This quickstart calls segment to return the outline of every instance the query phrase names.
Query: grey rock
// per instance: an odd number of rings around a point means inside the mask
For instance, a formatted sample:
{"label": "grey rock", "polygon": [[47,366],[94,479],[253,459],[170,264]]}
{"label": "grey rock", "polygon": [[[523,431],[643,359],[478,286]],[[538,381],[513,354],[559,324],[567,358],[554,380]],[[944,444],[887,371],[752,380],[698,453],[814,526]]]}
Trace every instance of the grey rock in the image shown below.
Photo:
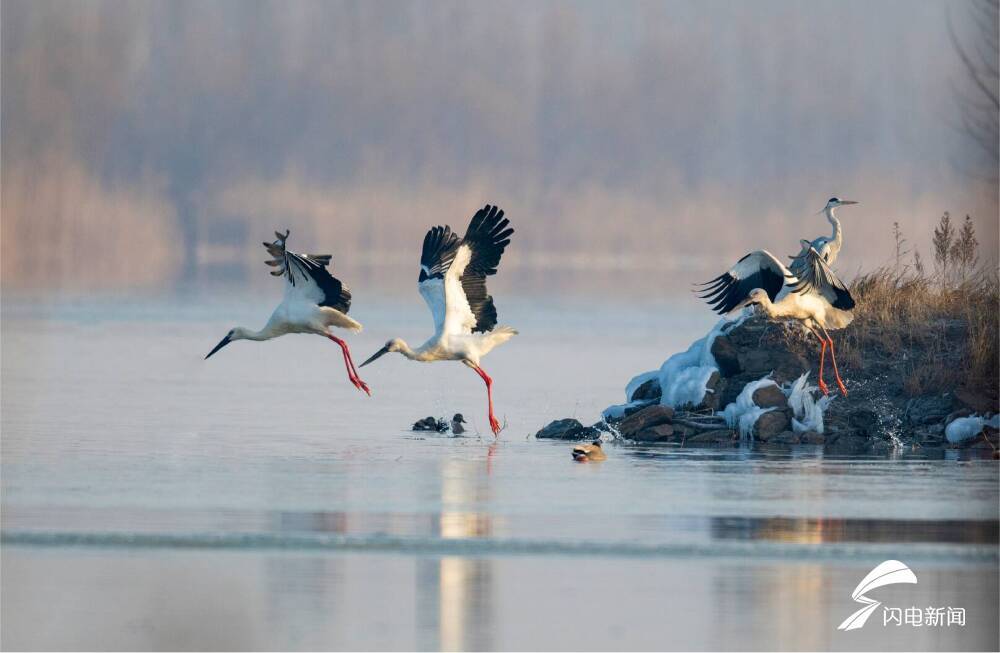
{"label": "grey rock", "polygon": [[669,424],[661,424],[645,428],[628,436],[631,439],[640,442],[655,442],[670,441],[674,435],[674,427]]}
{"label": "grey rock", "polygon": [[788,415],[783,411],[776,410],[764,414],[760,416],[754,426],[754,432],[756,439],[765,442],[789,428],[790,421]]}
{"label": "grey rock", "polygon": [[943,395],[932,395],[915,397],[907,402],[904,412],[904,418],[912,425],[930,424],[943,421],[954,410],[954,397],[950,394]]}
{"label": "grey rock", "polygon": [[769,408],[773,407],[783,410],[788,407],[787,399],[779,387],[772,385],[767,385],[754,391],[752,398],[754,404],[762,408]]}
{"label": "grey rock", "polygon": [[786,349],[751,349],[740,351],[739,358],[742,372],[756,379],[771,373],[775,381],[780,384],[791,381],[810,369],[808,364],[803,357],[796,353]]}
{"label": "grey rock", "polygon": [[775,435],[767,440],[768,444],[783,444],[788,445],[793,444],[797,444],[801,442],[801,438],[799,434],[789,430],[785,430]]}
{"label": "grey rock", "polygon": [[722,376],[726,378],[734,376],[738,374],[742,371],[739,360],[739,354],[731,339],[725,335],[720,335],[714,340],[711,351]]}
{"label": "grey rock", "polygon": [[747,383],[754,381],[760,378],[745,374],[742,374],[725,380],[725,384],[720,384],[718,395],[719,395],[719,406],[722,408],[735,401]]}
{"label": "grey rock", "polygon": [[656,401],[660,400],[662,393],[658,378],[651,378],[638,387],[629,399],[629,401],[643,400]]}
{"label": "grey rock", "polygon": [[570,418],[553,421],[534,434],[537,439],[577,440],[592,436],[586,433],[597,430],[592,427],[584,427],[577,419]]}
{"label": "grey rock", "polygon": [[717,410],[721,407],[719,405],[720,397],[718,392],[721,379],[721,374],[717,371],[713,371],[706,384],[706,392],[701,402],[697,408],[704,409]]}
{"label": "grey rock", "polygon": [[810,431],[799,434],[800,442],[804,444],[824,444],[826,441],[826,436],[822,434],[813,431]]}
{"label": "grey rock", "polygon": [[611,421],[619,423],[630,416],[643,410],[653,405],[657,405],[659,401],[644,401],[635,405],[626,407],[621,418]]}
{"label": "grey rock", "polygon": [[619,432],[623,437],[632,438],[634,434],[649,427],[669,423],[674,414],[674,410],[667,406],[663,406],[659,404],[655,404],[645,407],[634,413],[629,415],[620,422],[617,427]]}
{"label": "grey rock", "polygon": [[721,429],[719,430],[707,431],[694,434],[688,437],[684,440],[684,444],[731,444],[739,441],[735,431],[727,429]]}

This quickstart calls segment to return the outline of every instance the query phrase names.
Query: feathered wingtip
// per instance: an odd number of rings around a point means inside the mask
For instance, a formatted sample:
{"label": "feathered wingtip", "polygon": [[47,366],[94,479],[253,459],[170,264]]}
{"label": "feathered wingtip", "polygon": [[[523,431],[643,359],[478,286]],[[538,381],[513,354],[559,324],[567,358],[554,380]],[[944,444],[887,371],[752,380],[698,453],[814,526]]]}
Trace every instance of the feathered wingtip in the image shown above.
{"label": "feathered wingtip", "polygon": [[273,243],[265,242],[262,243],[268,252],[275,259],[264,262],[269,266],[279,268],[269,273],[274,276],[281,276],[285,274],[285,255],[286,253],[285,244],[291,231],[287,229],[284,235],[276,231],[275,233],[276,239]]}

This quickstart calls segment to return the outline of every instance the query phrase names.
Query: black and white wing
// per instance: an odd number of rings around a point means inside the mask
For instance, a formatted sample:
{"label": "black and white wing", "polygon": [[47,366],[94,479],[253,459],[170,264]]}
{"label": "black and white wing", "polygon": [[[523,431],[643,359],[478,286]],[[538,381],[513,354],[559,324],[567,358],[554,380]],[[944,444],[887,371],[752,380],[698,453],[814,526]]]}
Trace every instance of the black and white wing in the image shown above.
{"label": "black and white wing", "polygon": [[513,231],[503,211],[493,206],[487,205],[473,216],[464,238],[460,240],[447,226],[433,228],[425,236],[421,264],[419,288],[433,315],[436,329],[449,334],[468,334],[476,332],[489,332],[497,324],[497,311],[486,287],[486,277],[495,274],[502,255]]}
{"label": "black and white wing", "polygon": [[284,276],[286,280],[286,293],[297,293],[304,299],[315,304],[332,308],[345,314],[350,310],[351,294],[347,286],[331,275],[328,269],[331,259],[331,255],[313,255],[299,254],[286,249],[286,242],[290,232],[287,229],[285,235],[275,232],[277,239],[272,243],[263,242],[263,245],[274,258],[265,262],[276,269],[270,273],[274,276]]}
{"label": "black and white wing", "polygon": [[446,315],[445,276],[455,258],[460,240],[449,226],[435,226],[426,233],[423,243],[418,282],[418,288],[432,313],[437,333],[443,329]]}
{"label": "black and white wing", "polygon": [[759,250],[750,253],[743,257],[727,272],[703,284],[704,288],[700,296],[707,301],[714,311],[720,314],[729,313],[748,297],[751,291],[757,288],[762,288],[773,302],[785,284],[796,282],[795,276],[774,256],[765,250]]}
{"label": "black and white wing", "polygon": [[[843,310],[852,310],[855,306],[855,302],[846,286],[836,275],[818,251],[810,246],[802,256],[795,258],[795,267],[799,270],[797,282],[792,286],[792,292],[800,293],[814,291],[825,299],[835,308]],[[809,243],[803,241],[804,245]]]}

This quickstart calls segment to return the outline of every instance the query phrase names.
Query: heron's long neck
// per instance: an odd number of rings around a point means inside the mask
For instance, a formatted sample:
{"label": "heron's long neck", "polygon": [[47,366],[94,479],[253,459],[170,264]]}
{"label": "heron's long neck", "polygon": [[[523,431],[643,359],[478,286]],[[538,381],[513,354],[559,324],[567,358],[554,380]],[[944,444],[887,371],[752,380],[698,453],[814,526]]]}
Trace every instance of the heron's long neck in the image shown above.
{"label": "heron's long neck", "polygon": [[833,228],[832,237],[832,241],[834,249],[839,251],[842,245],[842,230],[841,223],[835,215],[835,208],[831,207],[826,210],[826,216]]}

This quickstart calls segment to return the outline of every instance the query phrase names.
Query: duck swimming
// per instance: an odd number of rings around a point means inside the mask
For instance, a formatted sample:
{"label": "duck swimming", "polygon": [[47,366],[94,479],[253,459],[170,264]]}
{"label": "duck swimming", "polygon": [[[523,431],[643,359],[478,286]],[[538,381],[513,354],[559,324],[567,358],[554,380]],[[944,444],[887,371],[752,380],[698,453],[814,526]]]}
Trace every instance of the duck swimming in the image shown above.
{"label": "duck swimming", "polygon": [[601,461],[606,460],[606,455],[603,451],[600,440],[595,440],[594,443],[575,446],[572,451],[572,456],[574,460],[579,462],[596,461]]}

